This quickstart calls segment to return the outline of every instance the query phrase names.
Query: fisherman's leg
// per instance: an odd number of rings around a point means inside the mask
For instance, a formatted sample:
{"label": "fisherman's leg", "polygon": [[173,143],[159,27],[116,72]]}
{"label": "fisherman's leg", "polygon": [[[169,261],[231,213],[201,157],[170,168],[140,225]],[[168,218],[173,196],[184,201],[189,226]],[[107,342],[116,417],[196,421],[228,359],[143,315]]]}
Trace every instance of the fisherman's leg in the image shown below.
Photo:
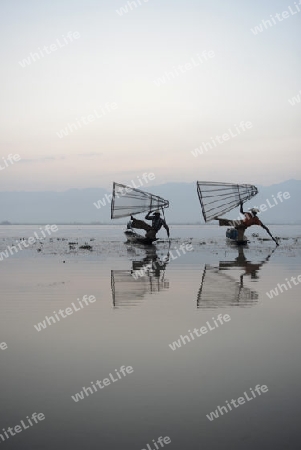
{"label": "fisherman's leg", "polygon": [[156,238],[156,231],[154,229],[150,228],[150,230],[148,230],[145,236],[145,238],[153,240],[157,239]]}
{"label": "fisherman's leg", "polygon": [[218,219],[219,221],[219,226],[233,226],[233,221],[226,219]]}
{"label": "fisherman's leg", "polygon": [[231,226],[237,228],[243,225],[243,221],[239,220],[240,221],[236,220],[220,219],[218,219],[219,221],[219,226]]}
{"label": "fisherman's leg", "polygon": [[132,228],[141,229],[146,230],[144,231],[149,231],[151,228],[151,226],[145,222],[144,221],[133,218],[132,221]]}
{"label": "fisherman's leg", "polygon": [[237,239],[237,241],[244,241],[245,239],[244,233],[245,229],[244,227],[238,227],[236,228],[238,232]]}

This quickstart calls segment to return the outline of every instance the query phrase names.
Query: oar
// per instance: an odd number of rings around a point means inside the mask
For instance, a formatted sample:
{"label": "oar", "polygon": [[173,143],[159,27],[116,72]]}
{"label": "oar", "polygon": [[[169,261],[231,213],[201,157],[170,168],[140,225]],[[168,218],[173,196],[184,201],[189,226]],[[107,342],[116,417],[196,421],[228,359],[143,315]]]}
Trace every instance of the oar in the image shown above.
{"label": "oar", "polygon": [[[165,208],[161,207],[163,217],[165,222],[166,222],[165,213],[164,214],[164,209]],[[169,241],[169,249],[170,247],[171,241],[170,236],[168,237]]]}
{"label": "oar", "polygon": [[279,243],[277,241],[272,235],[267,227],[266,226],[266,230],[271,237],[274,242],[275,242],[278,247],[279,245]]}

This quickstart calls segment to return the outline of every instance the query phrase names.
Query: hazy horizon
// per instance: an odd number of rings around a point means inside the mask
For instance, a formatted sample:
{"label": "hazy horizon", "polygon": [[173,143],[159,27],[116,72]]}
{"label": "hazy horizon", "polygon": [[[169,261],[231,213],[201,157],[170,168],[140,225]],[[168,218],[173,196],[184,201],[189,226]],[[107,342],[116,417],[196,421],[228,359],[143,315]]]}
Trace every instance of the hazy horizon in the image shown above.
{"label": "hazy horizon", "polygon": [[[0,192],[0,223],[4,221],[27,224],[40,223],[91,224],[100,223],[111,223],[111,198],[112,191],[99,187],[100,188],[72,189],[61,191],[24,191]],[[245,204],[245,210],[251,207],[259,207],[264,203],[267,207],[267,211],[262,213],[261,219],[266,223],[282,223],[301,224],[300,202],[301,180],[289,180],[283,183],[266,187],[257,185],[258,194]],[[169,207],[165,211],[167,222],[172,223],[191,223],[195,224],[202,223],[204,219],[201,214],[201,207],[197,193],[196,184],[192,183],[168,183],[155,186],[139,186],[143,190],[159,196],[169,201]],[[234,219],[239,215],[238,207],[225,215]],[[281,192],[286,194],[284,200],[277,194]],[[125,223],[128,219],[124,218],[121,222]],[[142,212],[141,218],[145,216]]]}
{"label": "hazy horizon", "polygon": [[[119,182],[121,180],[112,180],[110,185],[109,183],[107,187],[100,185],[99,186],[81,187],[71,186],[67,188],[61,189],[51,189],[36,191],[38,190],[24,190],[15,189],[9,190],[1,190],[0,193],[13,192],[28,193],[33,192],[37,192],[41,193],[48,192],[56,192],[61,193],[72,190],[88,190],[105,189],[107,193],[111,193],[112,189],[112,185],[113,181]],[[138,182],[136,187],[144,191],[148,191],[153,187],[157,188],[158,187],[167,185],[172,184],[183,184],[187,185],[192,184],[196,184],[196,182],[201,180],[183,181],[179,181],[171,180],[167,182],[158,183],[157,184],[155,180],[140,186]],[[278,182],[270,184],[257,184],[256,187],[272,187],[282,183],[297,182],[301,181],[301,176],[300,179],[292,178],[283,180],[282,182]],[[135,182],[135,179],[128,180],[128,185],[134,180]],[[127,184],[127,180],[123,180],[124,183]],[[236,180],[232,180],[234,185]],[[222,180],[213,180],[218,182]],[[135,187],[132,183],[131,187]],[[203,181],[209,181],[208,179]]]}

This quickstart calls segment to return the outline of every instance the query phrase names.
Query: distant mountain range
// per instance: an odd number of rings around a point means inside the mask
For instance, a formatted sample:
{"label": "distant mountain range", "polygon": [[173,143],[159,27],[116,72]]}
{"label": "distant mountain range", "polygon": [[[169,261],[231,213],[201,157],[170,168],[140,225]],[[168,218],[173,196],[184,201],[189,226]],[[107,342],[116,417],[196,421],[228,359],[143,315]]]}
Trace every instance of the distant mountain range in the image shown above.
{"label": "distant mountain range", "polygon": [[[46,223],[53,224],[69,224],[78,223],[82,224],[101,223],[125,223],[127,218],[111,222],[110,215],[110,192],[102,188],[91,188],[87,189],[72,189],[62,192],[47,191],[43,192],[0,192],[0,223],[9,222],[13,224],[42,224]],[[244,209],[255,206],[266,204],[267,210],[259,215],[260,219],[266,224],[301,224],[300,200],[301,196],[301,180],[291,180],[266,187],[258,186],[259,194],[246,204]],[[204,223],[196,190],[196,183],[169,183],[150,187],[145,189],[170,201],[170,207],[166,212],[167,222],[171,224],[189,224]],[[288,192],[290,197],[281,203],[277,196],[279,192]],[[238,209],[230,212],[225,216],[234,219],[238,217]]]}

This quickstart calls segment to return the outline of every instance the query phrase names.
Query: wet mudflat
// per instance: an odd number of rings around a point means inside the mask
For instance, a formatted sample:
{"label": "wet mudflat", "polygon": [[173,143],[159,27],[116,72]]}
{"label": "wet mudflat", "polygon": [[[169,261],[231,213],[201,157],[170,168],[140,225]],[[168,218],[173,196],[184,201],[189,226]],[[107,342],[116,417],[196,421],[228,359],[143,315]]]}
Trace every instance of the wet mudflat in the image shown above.
{"label": "wet mudflat", "polygon": [[[71,448],[144,449],[154,449],[159,436],[168,436],[171,441],[166,447],[176,449],[211,449],[298,448],[300,400],[299,380],[301,373],[299,354],[300,337],[301,227],[270,226],[273,235],[281,237],[279,249],[260,231],[259,237],[248,233],[250,241],[247,247],[238,248],[226,242],[223,229],[216,227],[171,227],[171,243],[164,239],[151,249],[125,244],[121,227],[66,227],[61,226],[57,232],[0,261],[1,291],[0,343],[5,342],[7,348],[0,349],[2,406],[0,429],[4,430],[0,442],[9,449],[28,448],[34,449]],[[0,228],[0,253],[17,240],[30,238],[39,226]],[[22,422],[29,427],[13,434],[6,430]],[[36,422],[30,418],[34,412],[43,414],[46,419]],[[183,252],[183,245],[191,245],[193,250]]]}

